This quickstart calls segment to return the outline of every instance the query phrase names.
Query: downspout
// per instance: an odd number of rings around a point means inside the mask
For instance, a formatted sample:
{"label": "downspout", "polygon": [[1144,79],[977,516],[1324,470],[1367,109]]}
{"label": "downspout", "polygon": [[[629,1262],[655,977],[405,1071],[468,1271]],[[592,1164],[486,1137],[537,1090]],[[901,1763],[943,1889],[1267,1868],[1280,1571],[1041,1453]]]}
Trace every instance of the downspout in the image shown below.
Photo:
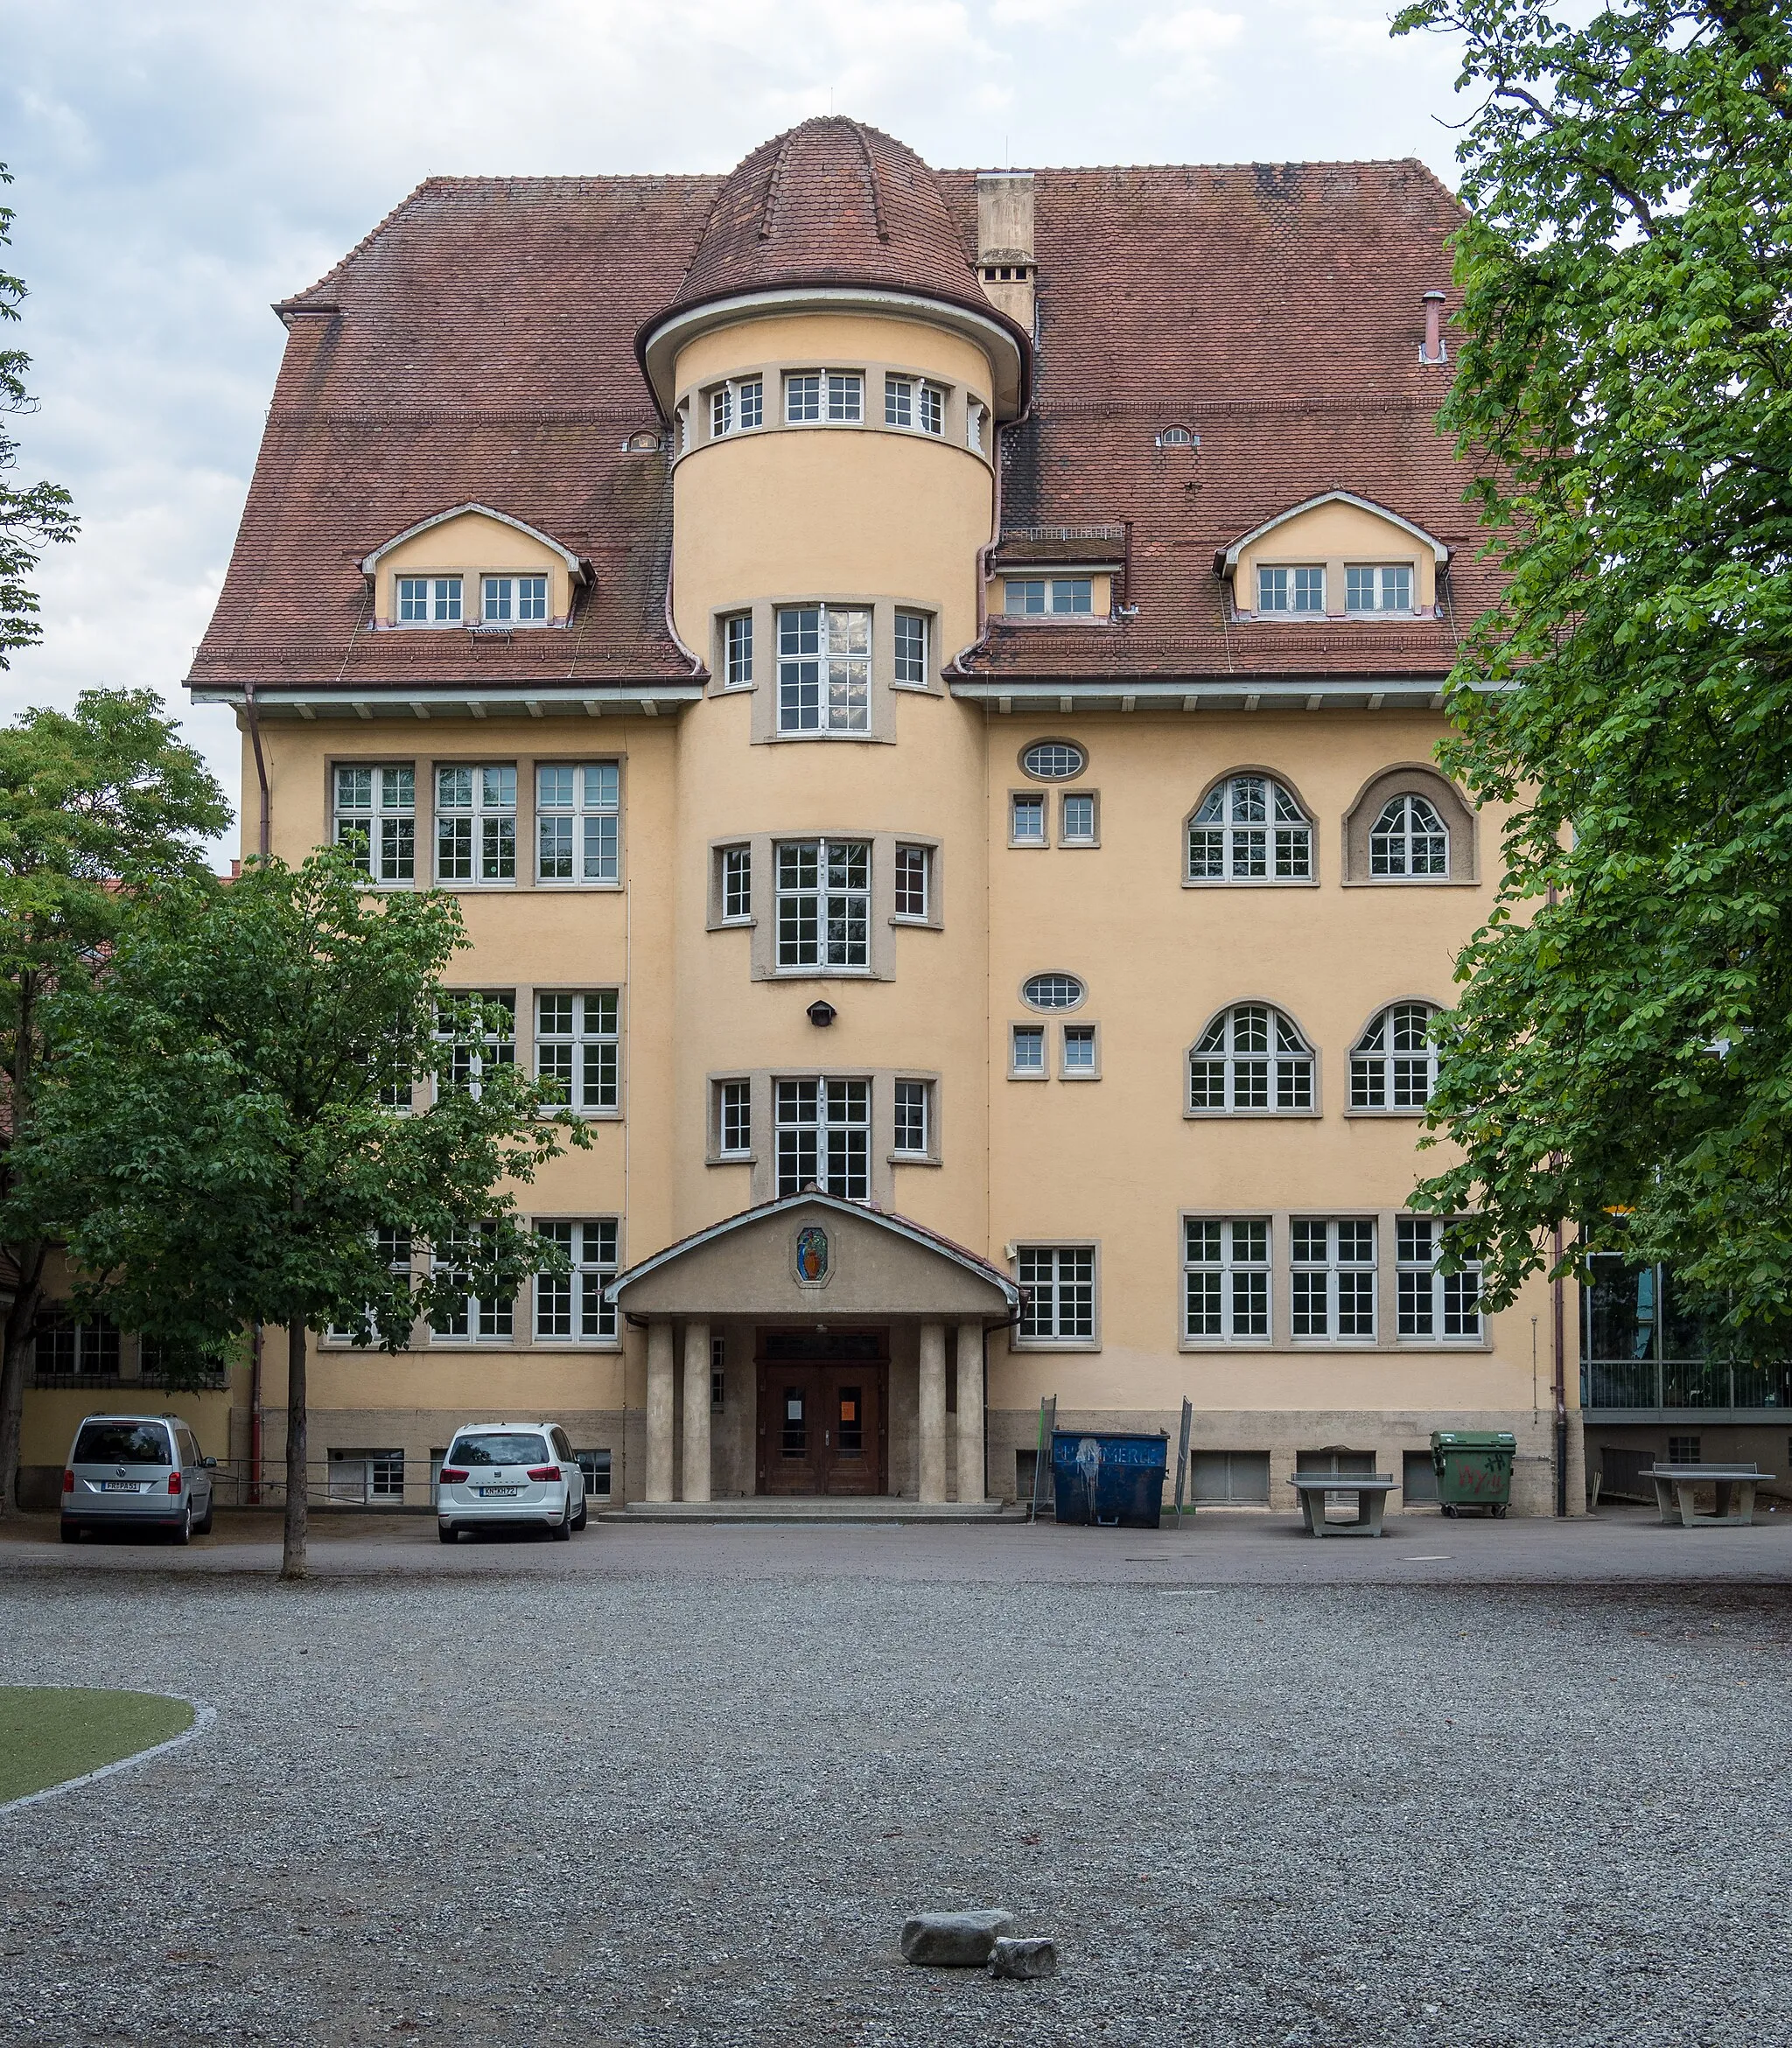
{"label": "downspout", "polygon": [[1003,520],[1004,436],[1024,422],[1031,409],[1031,397],[1026,409],[1012,423],[998,423],[991,420],[993,489],[991,540],[976,552],[976,634],[972,643],[959,651],[942,672],[948,676],[970,675],[964,662],[981,651],[988,640],[990,629],[987,594],[990,560],[1000,542]]}
{"label": "downspout", "polygon": [[[263,1449],[263,1332],[258,1322],[252,1325],[248,1504],[259,1506],[262,1499]],[[260,805],[258,838],[258,855],[264,862],[270,857],[271,813],[270,788],[259,727],[253,681],[244,683],[245,716],[252,743],[259,787]]]}

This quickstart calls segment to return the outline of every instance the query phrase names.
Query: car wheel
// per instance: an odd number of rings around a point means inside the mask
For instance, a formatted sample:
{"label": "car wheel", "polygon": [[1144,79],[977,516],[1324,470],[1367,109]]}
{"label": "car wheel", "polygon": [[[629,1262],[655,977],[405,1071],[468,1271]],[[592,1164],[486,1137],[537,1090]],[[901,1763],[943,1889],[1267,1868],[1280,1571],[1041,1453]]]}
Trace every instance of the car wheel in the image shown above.
{"label": "car wheel", "polygon": [[583,1532],[587,1525],[589,1518],[589,1506],[587,1498],[582,1498],[577,1515],[572,1523],[572,1528],[575,1533]]}
{"label": "car wheel", "polygon": [[193,1530],[193,1519],[190,1499],[184,1511],[181,1520],[172,1533],[172,1538],[176,1546],[186,1547],[190,1543]]}
{"label": "car wheel", "polygon": [[64,1520],[60,1525],[60,1540],[65,1543],[75,1543],[80,1541],[83,1533],[82,1526],[78,1522]]}
{"label": "car wheel", "polygon": [[573,1528],[573,1516],[570,1498],[564,1506],[560,1521],[549,1525],[551,1540],[557,1541],[570,1541]]}
{"label": "car wheel", "polygon": [[194,1523],[192,1534],[206,1537],[213,1533],[215,1493],[208,1496],[206,1507],[202,1520]]}
{"label": "car wheel", "polygon": [[458,1541],[458,1531],[453,1524],[441,1521],[438,1525],[438,1539],[441,1543],[452,1545]]}

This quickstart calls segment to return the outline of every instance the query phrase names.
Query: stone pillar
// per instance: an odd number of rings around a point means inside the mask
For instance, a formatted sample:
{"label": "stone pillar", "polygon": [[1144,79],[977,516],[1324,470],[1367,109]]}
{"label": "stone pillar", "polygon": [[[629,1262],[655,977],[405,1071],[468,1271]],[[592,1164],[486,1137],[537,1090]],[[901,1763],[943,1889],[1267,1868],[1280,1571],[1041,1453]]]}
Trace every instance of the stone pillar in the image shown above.
{"label": "stone pillar", "polygon": [[667,1319],[656,1318],[649,1324],[648,1340],[647,1442],[647,1499],[650,1502],[669,1502],[674,1498],[675,1344],[673,1325]]}
{"label": "stone pillar", "polygon": [[919,1334],[919,1459],[918,1499],[921,1504],[943,1504],[946,1500],[945,1440],[944,1325],[936,1322],[921,1325]]}
{"label": "stone pillar", "polygon": [[984,1419],[984,1384],[983,1325],[966,1322],[956,1326],[957,1436],[957,1498],[960,1503],[981,1503],[986,1497]]}
{"label": "stone pillar", "polygon": [[682,1499],[688,1502],[709,1502],[711,1493],[711,1400],[709,1325],[703,1322],[687,1323],[684,1334]]}

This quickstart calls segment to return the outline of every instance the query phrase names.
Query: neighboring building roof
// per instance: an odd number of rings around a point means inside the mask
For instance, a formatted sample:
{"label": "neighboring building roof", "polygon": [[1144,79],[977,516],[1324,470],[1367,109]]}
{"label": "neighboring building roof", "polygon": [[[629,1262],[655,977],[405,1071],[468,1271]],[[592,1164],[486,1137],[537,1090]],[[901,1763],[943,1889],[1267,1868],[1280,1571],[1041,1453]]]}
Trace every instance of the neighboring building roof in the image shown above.
{"label": "neighboring building roof", "polygon": [[1012,1310],[1018,1311],[1025,1293],[1008,1274],[970,1249],[914,1220],[866,1203],[834,1196],[812,1186],[805,1192],[760,1203],[678,1240],[621,1273],[605,1287],[605,1299],[614,1303],[638,1280],[713,1241],[783,1213],[802,1207],[816,1206],[878,1226],[952,1262],[998,1290]]}
{"label": "neighboring building roof", "polygon": [[[975,282],[976,172],[930,171],[898,143],[850,121],[809,122],[754,152],[732,177],[430,179],[315,286],[281,305],[290,335],[224,591],[188,680],[207,688],[290,685],[402,694],[428,687],[617,688],[690,675],[695,664],[667,625],[671,497],[667,455],[624,448],[657,417],[634,351],[637,333],[669,309],[790,278],[811,261],[830,276],[944,297],[1001,322]],[[1419,365],[1425,290],[1448,285],[1447,238],[1461,218],[1456,200],[1424,165],[1410,162],[1050,170],[1035,173],[1039,345],[1032,409],[1003,434],[1004,519],[1021,560],[1032,551],[1017,530],[1120,528],[1125,538],[1117,593],[1136,612],[1118,624],[1074,631],[994,623],[964,667],[984,680],[1446,673],[1457,634],[1494,597],[1494,570],[1477,558],[1466,472],[1433,423],[1452,372]],[[1276,514],[1334,490],[1385,506],[1451,548],[1446,619],[1345,626],[1243,624],[1228,619],[1213,557]],[[496,505],[592,565],[567,628],[513,636],[369,632],[364,557],[444,506]],[[1190,426],[1199,446],[1158,446],[1159,428]]]}

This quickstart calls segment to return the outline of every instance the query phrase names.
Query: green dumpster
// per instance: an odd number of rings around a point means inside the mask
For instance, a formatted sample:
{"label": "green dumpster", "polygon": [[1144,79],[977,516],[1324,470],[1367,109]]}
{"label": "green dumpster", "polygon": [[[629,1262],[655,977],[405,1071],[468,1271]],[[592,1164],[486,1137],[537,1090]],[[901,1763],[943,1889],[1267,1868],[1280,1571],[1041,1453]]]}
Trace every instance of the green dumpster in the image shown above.
{"label": "green dumpster", "polygon": [[1516,1436],[1507,1431],[1432,1431],[1430,1445],[1443,1514],[1454,1517],[1463,1507],[1480,1507],[1494,1517],[1504,1517],[1509,1503],[1512,1468],[1516,1450]]}

